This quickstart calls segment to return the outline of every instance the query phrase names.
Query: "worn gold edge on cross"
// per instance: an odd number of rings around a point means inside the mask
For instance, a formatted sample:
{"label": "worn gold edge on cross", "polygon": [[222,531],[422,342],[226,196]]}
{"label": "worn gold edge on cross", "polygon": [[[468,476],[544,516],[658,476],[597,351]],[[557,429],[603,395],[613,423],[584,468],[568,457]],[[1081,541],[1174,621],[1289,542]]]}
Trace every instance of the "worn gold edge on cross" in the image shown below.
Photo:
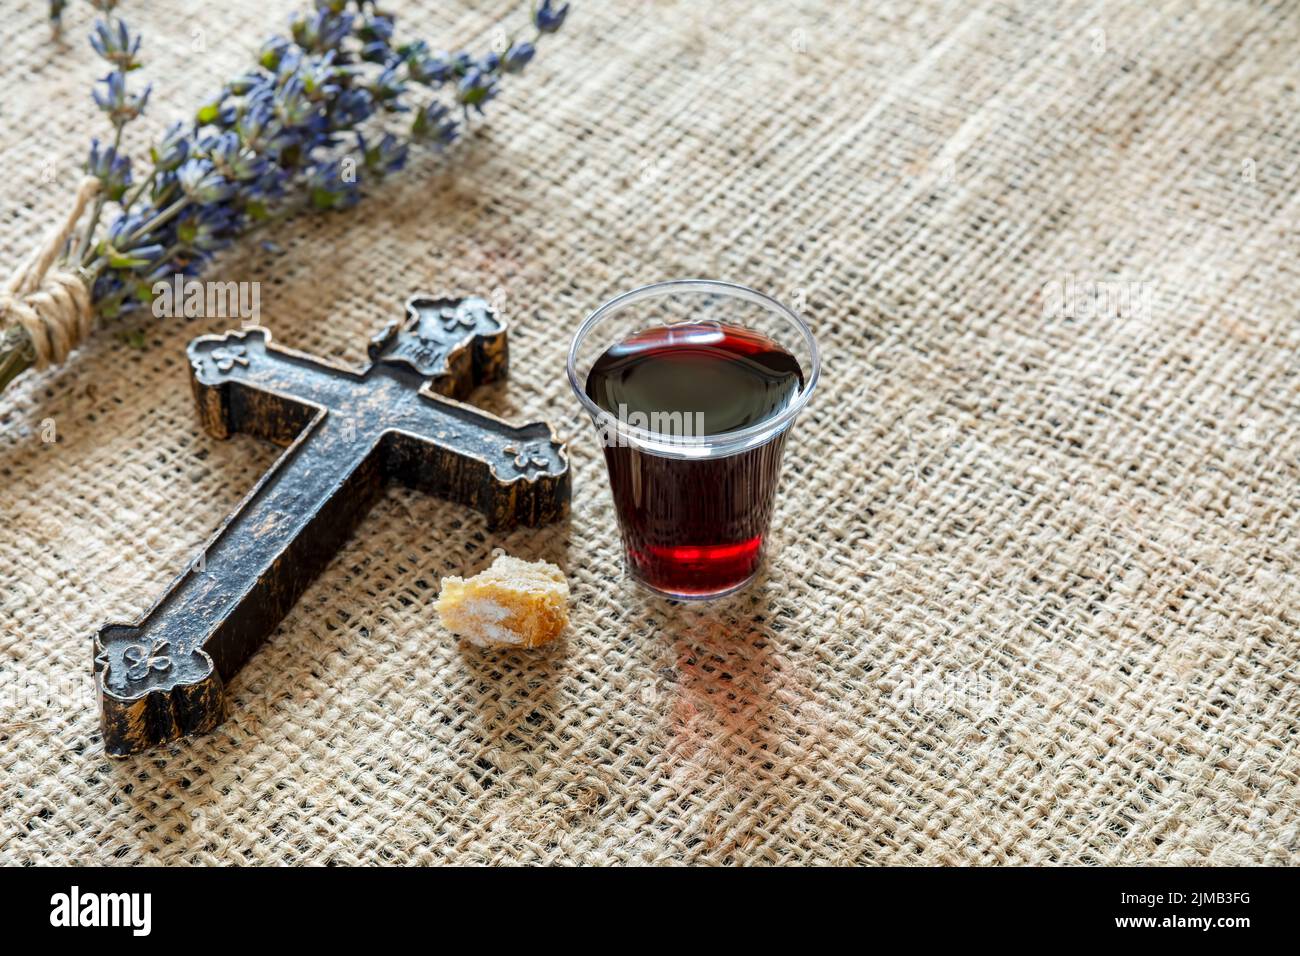
{"label": "worn gold edge on cross", "polygon": [[407,300],[405,321],[390,324],[369,344],[370,363],[358,370],[273,343],[265,328],[196,337],[188,347],[191,381],[203,430],[220,439],[243,430],[286,447],[284,452],[205,542],[203,568],[192,562],[135,623],[107,623],[94,639],[94,670],[106,753],[124,757],[218,725],[226,716],[225,684],[261,644],[358,525],[389,481],[397,481],[482,511],[490,528],[543,524],[566,517],[571,496],[567,449],[547,421],[515,425],[459,400],[477,386],[504,377],[508,369],[507,326],[482,298],[419,295]]}

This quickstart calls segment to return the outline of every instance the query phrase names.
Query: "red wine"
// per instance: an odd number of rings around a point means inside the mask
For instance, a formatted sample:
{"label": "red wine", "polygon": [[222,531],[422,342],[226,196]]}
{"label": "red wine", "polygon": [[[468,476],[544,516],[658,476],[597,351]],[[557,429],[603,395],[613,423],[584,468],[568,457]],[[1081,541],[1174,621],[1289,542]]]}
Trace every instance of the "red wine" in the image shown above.
{"label": "red wine", "polygon": [[[607,442],[605,449],[612,491],[632,573],[655,589],[688,596],[714,595],[743,584],[759,567],[778,480],[785,435],[783,431],[761,445],[724,457],[687,459],[654,454],[624,442]],[[749,329],[709,322],[659,327],[632,335],[609,349],[593,364],[584,387],[589,398],[622,421],[674,436],[693,435],[721,436],[775,417],[796,399],[804,383],[797,359],[770,339]]]}

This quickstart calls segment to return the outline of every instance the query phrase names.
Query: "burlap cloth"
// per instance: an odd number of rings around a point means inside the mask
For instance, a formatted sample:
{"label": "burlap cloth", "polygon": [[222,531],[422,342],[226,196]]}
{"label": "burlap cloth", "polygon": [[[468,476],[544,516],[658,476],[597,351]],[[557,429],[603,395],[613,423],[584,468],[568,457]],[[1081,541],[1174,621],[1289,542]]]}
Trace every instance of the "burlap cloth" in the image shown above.
{"label": "burlap cloth", "polygon": [[[104,757],[90,690],[90,638],[98,623],[142,613],[278,453],[250,437],[218,442],[197,431],[183,350],[191,336],[228,327],[226,320],[134,320],[105,329],[63,369],[25,377],[0,400],[3,607],[0,646],[0,858],[3,862],[298,863],[1295,863],[1300,842],[1297,664],[1300,412],[1296,172],[1300,157],[1300,11],[1292,4],[905,3],[583,3],[450,166],[427,157],[350,213],[296,220],[271,231],[282,253],[246,248],[222,260],[214,277],[261,282],[263,320],[282,343],[352,361],[413,290],[453,288],[493,294],[512,324],[512,380],[473,399],[502,415],[552,418],[571,437],[576,499],[569,526],[490,536],[478,515],[415,493],[394,489],[232,685],[233,716],[217,733],[122,763]],[[825,348],[825,381],[792,441],[767,575],[742,597],[699,609],[648,599],[623,577],[602,460],[561,374],[567,340],[587,310],[628,286],[688,274],[749,283],[802,306]],[[70,9],[67,48],[50,43],[36,4],[2,20],[3,262],[26,252],[69,199],[90,131],[102,128],[87,92],[100,69],[83,46],[89,8]],[[460,650],[429,608],[443,574],[477,571],[497,547],[562,563],[573,586],[573,625],[564,643],[539,654]],[[240,66],[294,2],[127,2],[157,86],[143,135],[184,114]],[[485,41],[513,3],[399,3],[400,28],[446,43]],[[1137,290],[1125,308],[1094,307],[1088,282]],[[142,328],[143,350],[120,337]]]}

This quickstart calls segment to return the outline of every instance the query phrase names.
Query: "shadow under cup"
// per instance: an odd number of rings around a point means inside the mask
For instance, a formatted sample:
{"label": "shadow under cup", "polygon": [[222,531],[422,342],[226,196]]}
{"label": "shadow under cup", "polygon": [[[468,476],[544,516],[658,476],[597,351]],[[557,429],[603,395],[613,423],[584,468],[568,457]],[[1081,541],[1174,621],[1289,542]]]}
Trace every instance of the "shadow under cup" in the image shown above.
{"label": "shadow under cup", "polygon": [[[712,280],[688,279],[649,285],[618,296],[594,311],[579,328],[569,351],[567,373],[573,390],[592,418],[602,442],[628,570],[636,580],[656,593],[676,599],[699,600],[725,596],[749,584],[762,564],[788,430],[813,393],[821,370],[817,345],[807,325],[793,311],[768,296],[742,286]],[[699,427],[704,411],[691,414],[692,395],[708,395],[707,404],[736,405],[741,399],[728,391],[735,381],[703,369],[695,379],[686,373],[675,409],[645,413],[602,408],[587,391],[593,368],[616,346],[626,353],[628,341],[659,343],[662,356],[688,339],[733,343],[738,356],[751,354],[756,342],[791,368],[798,364],[797,382],[781,402],[756,420],[715,432]]]}

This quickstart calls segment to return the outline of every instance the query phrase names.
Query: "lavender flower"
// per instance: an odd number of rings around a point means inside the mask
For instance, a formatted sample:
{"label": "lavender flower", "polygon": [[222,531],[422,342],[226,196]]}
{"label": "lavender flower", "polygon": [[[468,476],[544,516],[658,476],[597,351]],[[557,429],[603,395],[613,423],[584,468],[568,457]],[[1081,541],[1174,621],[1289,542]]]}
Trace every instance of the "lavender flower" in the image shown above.
{"label": "lavender flower", "polygon": [[368,89],[374,99],[382,108],[391,112],[406,112],[409,108],[402,101],[402,96],[408,91],[398,64],[384,68]]}
{"label": "lavender flower", "polygon": [[115,18],[112,22],[97,21],[90,38],[91,45],[99,56],[112,64],[118,71],[125,72],[138,68],[141,64],[136,58],[141,42],[140,33],[132,34],[123,20]]}
{"label": "lavender flower", "polygon": [[213,166],[218,173],[227,180],[234,182],[241,182],[256,178],[265,170],[267,163],[265,159],[259,157],[252,151],[245,148],[236,132],[228,131],[215,136],[206,138],[198,146],[210,158]]}
{"label": "lavender flower", "polygon": [[91,148],[85,168],[87,172],[100,180],[102,189],[107,198],[114,201],[120,200],[131,183],[130,158],[120,155],[114,147],[108,146],[101,151],[99,141],[93,138]]}
{"label": "lavender flower", "polygon": [[533,44],[528,42],[511,44],[507,51],[502,65],[505,71],[512,74],[521,72],[524,68],[533,58],[536,52]]}
{"label": "lavender flower", "polygon": [[150,158],[158,172],[168,172],[178,169],[188,156],[190,144],[188,139],[182,131],[182,124],[178,122],[168,128],[162,139],[157,142],[150,150]]}
{"label": "lavender flower", "polygon": [[359,200],[359,181],[354,160],[343,161],[335,159],[312,167],[308,171],[306,181],[311,204],[316,210],[343,209],[349,208]]}
{"label": "lavender flower", "polygon": [[270,38],[265,42],[259,53],[258,61],[261,66],[268,70],[276,70],[287,51],[292,47],[292,42],[278,35]]}
{"label": "lavender flower", "polygon": [[141,94],[132,94],[127,90],[125,74],[121,72],[113,72],[100,81],[104,85],[102,90],[98,88],[92,91],[93,98],[102,111],[108,114],[113,125],[119,128],[142,113],[147,103],[151,88],[147,86]]}
{"label": "lavender flower", "polygon": [[409,78],[413,81],[435,89],[447,81],[452,74],[448,55],[444,53],[435,55],[429,53],[427,45],[421,40],[408,46],[403,53]]}
{"label": "lavender flower", "polygon": [[535,9],[533,15],[533,21],[539,33],[552,33],[558,31],[567,16],[571,4],[565,3],[557,9],[553,8],[551,0],[543,0]]}
{"label": "lavender flower", "polygon": [[351,31],[353,20],[351,15],[334,12],[325,5],[311,13],[295,14],[291,19],[291,32],[294,42],[306,52],[322,52],[336,48]]}
{"label": "lavender flower", "polygon": [[178,170],[178,179],[181,192],[192,201],[203,204],[219,202],[228,199],[235,194],[237,188],[235,184],[226,180],[210,160],[196,157],[188,160]]}
{"label": "lavender flower", "polygon": [[179,218],[176,229],[176,239],[186,247],[202,254],[207,254],[228,246],[238,231],[236,217],[232,210],[219,206],[193,207]]}
{"label": "lavender flower", "polygon": [[409,144],[390,133],[385,132],[379,141],[372,146],[367,144],[363,134],[357,133],[358,148],[364,159],[367,170],[380,176],[403,169],[409,153]]}
{"label": "lavender flower", "polygon": [[411,134],[414,140],[439,146],[449,145],[458,135],[458,124],[450,118],[450,110],[445,104],[435,101],[417,113],[416,118],[411,128]]}
{"label": "lavender flower", "polygon": [[389,16],[375,13],[366,17],[356,28],[356,33],[363,43],[360,55],[363,61],[388,65],[400,59],[400,54],[393,50],[390,45],[394,27],[394,20]]}
{"label": "lavender flower", "polygon": [[496,78],[492,75],[500,63],[493,63],[490,69],[472,67],[460,80],[457,90],[457,101],[468,110],[471,106],[481,115],[483,105],[496,96]]}
{"label": "lavender flower", "polygon": [[101,245],[100,253],[108,258],[110,266],[115,269],[132,269],[152,263],[166,252],[162,245],[146,233],[147,224],[140,216],[126,215],[119,217],[109,228],[105,241]]}

